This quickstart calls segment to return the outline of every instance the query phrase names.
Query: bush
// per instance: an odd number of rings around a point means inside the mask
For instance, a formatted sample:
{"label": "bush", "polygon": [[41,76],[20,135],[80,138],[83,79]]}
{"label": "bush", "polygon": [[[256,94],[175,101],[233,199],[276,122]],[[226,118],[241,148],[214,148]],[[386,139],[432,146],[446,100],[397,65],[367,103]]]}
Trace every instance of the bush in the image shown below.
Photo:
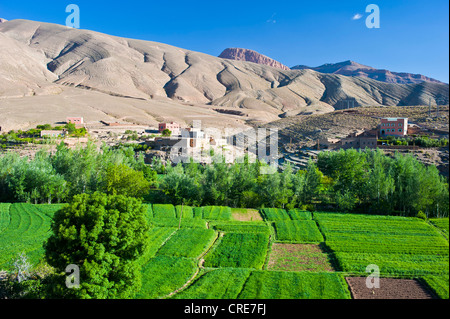
{"label": "bush", "polygon": [[418,218],[425,220],[427,220],[427,217],[425,213],[421,211],[419,211],[416,216]]}

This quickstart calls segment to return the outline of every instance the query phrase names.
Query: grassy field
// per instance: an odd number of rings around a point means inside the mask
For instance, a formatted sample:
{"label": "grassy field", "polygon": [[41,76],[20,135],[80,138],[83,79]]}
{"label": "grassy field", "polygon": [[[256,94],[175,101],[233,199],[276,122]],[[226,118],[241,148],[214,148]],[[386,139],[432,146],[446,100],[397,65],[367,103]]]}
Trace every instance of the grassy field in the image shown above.
{"label": "grassy field", "polygon": [[149,232],[149,244],[147,250],[144,255],[142,259],[146,259],[154,257],[160,248],[177,230],[177,228],[171,227],[153,227]]}
{"label": "grassy field", "polygon": [[175,233],[161,248],[157,253],[158,256],[163,255],[180,257],[197,258],[212,244],[216,237],[216,232],[211,229],[187,228],[182,228]]}
{"label": "grassy field", "polygon": [[202,228],[206,229],[207,227],[207,221],[205,220],[200,219],[196,218],[181,218],[181,220],[177,218],[173,218],[168,217],[170,218],[154,218],[150,220],[149,219],[149,224],[155,227],[174,227],[178,228],[179,226],[182,228]]}
{"label": "grassy field", "polygon": [[232,216],[231,209],[230,207],[220,206],[206,206],[204,207],[203,208],[203,219],[212,220],[231,220]]}
{"label": "grassy field", "polygon": [[210,221],[210,227],[218,231],[222,232],[245,233],[256,233],[271,234],[271,227],[267,223],[263,222],[251,222],[229,221]]}
{"label": "grassy field", "polygon": [[274,222],[274,226],[276,234],[276,238],[278,242],[297,243],[323,242],[323,237],[320,231],[317,226],[315,221],[309,220],[282,220]]}
{"label": "grassy field", "polygon": [[305,272],[262,271],[254,271],[251,274],[238,297],[240,299],[350,299],[351,295],[346,285],[343,276],[335,273]]}
{"label": "grassy field", "polygon": [[148,261],[143,267],[142,272],[142,287],[140,291],[136,296],[137,299],[156,299],[164,297],[167,295],[183,286],[197,271],[196,263],[194,259],[188,258],[168,256],[156,256]]}
{"label": "grassy field", "polygon": [[442,233],[447,240],[449,239],[449,218],[433,218],[429,220],[431,224],[438,228]]}
{"label": "grassy field", "polygon": [[326,245],[334,252],[342,271],[364,273],[367,265],[374,264],[379,266],[381,272],[387,275],[414,275],[418,276],[430,274],[443,275],[448,274],[449,254],[449,243],[437,228],[420,219],[414,218],[384,216],[354,215],[320,213],[315,213],[314,216],[324,235]]}
{"label": "grassy field", "polygon": [[223,268],[219,269],[215,269],[207,272],[198,277],[194,283],[185,290],[174,297],[176,299],[236,299],[251,272],[251,269],[235,268]]}
{"label": "grassy field", "polygon": [[170,204],[153,204],[152,206],[153,214],[153,218],[176,218],[176,211],[174,206]]}
{"label": "grassy field", "polygon": [[259,233],[226,233],[218,244],[216,248],[209,253],[205,258],[205,267],[213,267],[252,268],[261,269],[265,261],[269,241],[269,237],[267,234]]}
{"label": "grassy field", "polygon": [[53,214],[63,205],[35,205],[24,203],[19,203],[15,204],[2,204],[0,208],[0,268],[7,268],[18,255],[23,252],[28,256],[31,263],[36,265],[42,257],[44,253],[43,246],[44,241],[50,236],[50,228]]}

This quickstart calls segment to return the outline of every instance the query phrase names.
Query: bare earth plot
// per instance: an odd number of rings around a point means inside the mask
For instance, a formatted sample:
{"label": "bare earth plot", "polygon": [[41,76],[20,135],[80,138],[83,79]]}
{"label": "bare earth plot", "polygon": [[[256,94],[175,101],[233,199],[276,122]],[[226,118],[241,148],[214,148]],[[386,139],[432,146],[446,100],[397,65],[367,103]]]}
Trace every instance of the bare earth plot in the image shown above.
{"label": "bare earth plot", "polygon": [[259,210],[254,209],[236,208],[232,208],[232,218],[233,220],[242,221],[263,221],[262,217],[258,211]]}
{"label": "bare earth plot", "polygon": [[332,272],[334,270],[329,259],[329,255],[323,252],[319,245],[313,244],[287,244],[273,243],[267,267],[268,270],[301,271]]}
{"label": "bare earth plot", "polygon": [[416,280],[406,279],[380,278],[380,288],[367,288],[366,283],[366,277],[345,277],[346,280],[349,286],[353,299],[434,299],[433,295]]}

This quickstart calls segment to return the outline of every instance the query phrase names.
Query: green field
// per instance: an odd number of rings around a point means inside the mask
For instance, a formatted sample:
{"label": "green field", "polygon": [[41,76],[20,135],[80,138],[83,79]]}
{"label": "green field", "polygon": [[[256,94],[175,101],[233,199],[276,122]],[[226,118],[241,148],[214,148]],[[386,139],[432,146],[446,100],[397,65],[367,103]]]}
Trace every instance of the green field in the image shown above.
{"label": "green field", "polygon": [[350,299],[351,295],[341,274],[330,273],[293,272],[271,271],[254,271],[251,274],[238,297],[240,299]]}
{"label": "green field", "polygon": [[439,298],[444,299],[449,299],[449,275],[443,275],[439,276],[431,275],[426,275],[421,278],[431,289]]}
{"label": "green field", "polygon": [[149,234],[149,244],[147,250],[144,255],[142,259],[146,259],[154,257],[160,248],[177,230],[177,228],[167,227],[154,227],[150,229]]}
{"label": "green field", "polygon": [[184,205],[178,205],[175,207],[176,213],[176,218],[180,218],[181,215],[181,218],[194,218],[194,212],[192,207]]}
{"label": "green field", "polygon": [[137,299],[155,299],[164,297],[167,295],[180,288],[196,273],[197,269],[195,260],[188,258],[168,256],[156,256],[148,261],[143,267],[142,272],[142,287],[140,291],[136,296]]}
{"label": "green field", "polygon": [[[367,276],[366,267],[370,264],[379,265],[381,277],[397,277],[418,279],[432,290],[439,298],[449,298],[449,263],[448,218],[424,220],[413,218],[387,216],[346,214],[265,208],[260,211],[263,221],[241,221],[231,219],[231,208],[219,206],[198,207],[145,204],[149,226],[149,246],[140,260],[142,267],[142,288],[135,298],[228,299],[311,299],[341,299],[351,298],[344,276],[351,275]],[[0,203],[0,269],[10,269],[11,261],[24,251],[35,266],[44,256],[43,244],[49,236],[53,214],[64,204],[52,205],[12,204]]]}
{"label": "green field", "polygon": [[265,208],[261,210],[261,214],[265,220],[270,221],[289,220],[291,220],[291,218],[287,212],[287,211],[283,209],[273,208]]}
{"label": "green field", "polygon": [[312,216],[311,212],[299,210],[300,209],[294,209],[288,210],[276,208],[265,208],[261,210],[261,213],[264,219],[268,221],[272,221],[293,220],[311,220]]}
{"label": "green field", "polygon": [[0,268],[8,268],[9,264],[22,252],[26,253],[32,264],[37,264],[44,254],[43,243],[50,235],[50,228],[53,214],[63,205],[35,205],[23,203],[15,204],[1,204],[0,209]]}
{"label": "green field", "polygon": [[314,215],[324,235],[326,245],[335,253],[338,263],[343,271],[364,273],[366,266],[370,264],[379,265],[381,274],[390,275],[421,275],[434,274],[439,275],[448,274],[449,254],[449,244],[440,231],[425,221],[415,218],[385,216],[353,215],[321,213],[315,213]]}
{"label": "green field", "polygon": [[216,237],[216,232],[211,229],[182,228],[175,233],[161,248],[157,253],[158,256],[163,255],[180,257],[197,258],[213,243]]}
{"label": "green field", "polygon": [[178,228],[179,226],[182,228],[202,228],[206,229],[207,227],[207,221],[205,220],[200,219],[196,218],[181,218],[181,220],[177,218],[173,218],[168,217],[170,218],[154,218],[150,220],[149,219],[149,224],[155,227],[174,227]]}
{"label": "green field", "polygon": [[153,214],[153,218],[176,218],[176,211],[174,206],[170,204],[153,204],[152,207]]}
{"label": "green field", "polygon": [[317,226],[315,221],[309,220],[282,220],[274,222],[274,227],[275,229],[277,242],[298,243],[323,242],[323,237]]}
{"label": "green field", "polygon": [[449,218],[433,218],[429,220],[431,224],[438,228],[443,234],[445,238],[449,239]]}
{"label": "green field", "polygon": [[261,233],[227,233],[222,238],[215,249],[205,256],[205,267],[213,267],[252,268],[261,269],[265,261],[269,240],[269,236]]}
{"label": "green field", "polygon": [[210,221],[210,227],[218,231],[224,232],[243,233],[256,233],[271,234],[271,227],[267,223],[263,222],[251,222],[229,221]]}
{"label": "green field", "polygon": [[212,220],[231,220],[232,215],[231,213],[231,209],[230,207],[220,206],[207,206],[203,207],[203,219]]}
{"label": "green field", "polygon": [[175,296],[175,299],[236,299],[238,296],[245,282],[251,273],[251,269],[227,268],[223,268],[210,271],[202,275],[190,286],[185,290]]}

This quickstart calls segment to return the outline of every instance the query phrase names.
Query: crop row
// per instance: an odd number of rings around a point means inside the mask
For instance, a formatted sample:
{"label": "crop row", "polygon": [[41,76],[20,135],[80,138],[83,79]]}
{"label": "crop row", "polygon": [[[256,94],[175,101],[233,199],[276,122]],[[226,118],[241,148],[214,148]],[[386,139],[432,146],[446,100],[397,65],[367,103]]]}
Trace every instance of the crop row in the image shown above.
{"label": "crop row", "polygon": [[10,222],[10,216],[9,212],[11,204],[7,203],[0,203],[0,234],[7,228]]}
{"label": "crop row", "polygon": [[265,208],[261,210],[261,213],[263,217],[266,221],[270,221],[293,220],[310,220],[312,219],[312,215],[311,213],[307,211],[303,211],[296,209],[287,210],[283,209],[275,208]]}
{"label": "crop row", "polygon": [[436,295],[437,296],[442,299],[449,299],[449,276],[448,274],[446,275],[437,276],[433,275],[427,275],[422,277],[421,279],[433,290]]}
{"label": "crop row", "polygon": [[149,220],[153,218],[157,219],[164,218],[174,218],[189,219],[196,218],[210,220],[231,220],[231,208],[224,206],[215,206],[193,207],[185,205],[179,205],[175,206],[171,204],[147,204],[147,215]]}
{"label": "crop row", "polygon": [[344,279],[340,274],[330,273],[295,272],[275,271],[264,271],[245,269],[224,268],[213,270],[201,275],[193,284],[173,298],[188,299],[217,299],[221,298],[232,299],[350,299],[351,296]]}
{"label": "crop row", "polygon": [[283,220],[279,221],[276,221],[273,223],[275,228],[276,234],[276,238],[278,242],[300,243],[319,242],[323,242],[323,237],[316,224],[315,221],[309,220]]}
{"label": "crop row", "polygon": [[171,227],[154,227],[150,229],[149,233],[147,250],[145,252],[142,257],[142,262],[144,262],[148,259],[154,257],[156,253],[169,237],[177,231],[177,228]]}
{"label": "crop row", "polygon": [[188,228],[184,228],[177,231],[157,252],[157,256],[162,255],[181,257],[194,258],[198,258],[214,241],[216,237],[216,232],[211,229]]}
{"label": "crop row", "polygon": [[149,220],[149,224],[153,226],[154,227],[174,227],[178,228],[179,226],[182,228],[202,228],[206,229],[207,227],[207,221],[202,219],[192,218],[194,219],[182,218],[180,222],[180,220],[176,218],[155,218]]}
{"label": "crop row", "polygon": [[226,233],[216,247],[209,253],[205,256],[205,267],[221,267],[244,268],[252,268],[261,269],[265,261],[269,242],[269,237],[267,234],[259,233]]}
{"label": "crop row", "polygon": [[449,243],[436,228],[425,221],[415,218],[344,214],[314,213],[314,217],[324,235],[326,245],[335,255],[338,264],[342,271],[364,273],[367,266],[373,263],[379,267],[382,274],[409,275],[440,274],[448,274],[449,254]]}
{"label": "crop row", "polygon": [[[0,267],[7,266],[20,252],[25,252],[32,263],[37,263],[43,254],[43,243],[48,237],[50,233],[51,218],[46,214],[41,212],[47,208],[25,203],[17,203],[10,205],[8,214],[2,214],[2,231],[0,234]],[[4,221],[8,219],[7,215],[9,215],[9,223]]]}
{"label": "crop row", "polygon": [[135,297],[139,299],[154,299],[161,298],[181,287],[193,276],[194,276],[197,270],[197,264],[195,260],[191,258],[168,256],[161,255],[150,259],[142,268],[142,287]]}
{"label": "crop row", "polygon": [[211,221],[210,225],[214,230],[223,232],[244,233],[257,233],[270,234],[271,232],[270,226],[264,222],[253,222],[231,221]]}
{"label": "crop row", "polygon": [[398,275],[418,276],[430,274],[448,274],[449,270],[449,256],[442,256],[410,254],[394,254],[358,253],[336,252],[335,254],[340,270],[345,272],[360,273],[365,273],[367,265],[375,265],[379,267],[380,272],[380,276],[393,274]]}
{"label": "crop row", "polygon": [[439,229],[447,240],[449,240],[449,218],[433,218],[429,220],[431,223],[432,224]]}

